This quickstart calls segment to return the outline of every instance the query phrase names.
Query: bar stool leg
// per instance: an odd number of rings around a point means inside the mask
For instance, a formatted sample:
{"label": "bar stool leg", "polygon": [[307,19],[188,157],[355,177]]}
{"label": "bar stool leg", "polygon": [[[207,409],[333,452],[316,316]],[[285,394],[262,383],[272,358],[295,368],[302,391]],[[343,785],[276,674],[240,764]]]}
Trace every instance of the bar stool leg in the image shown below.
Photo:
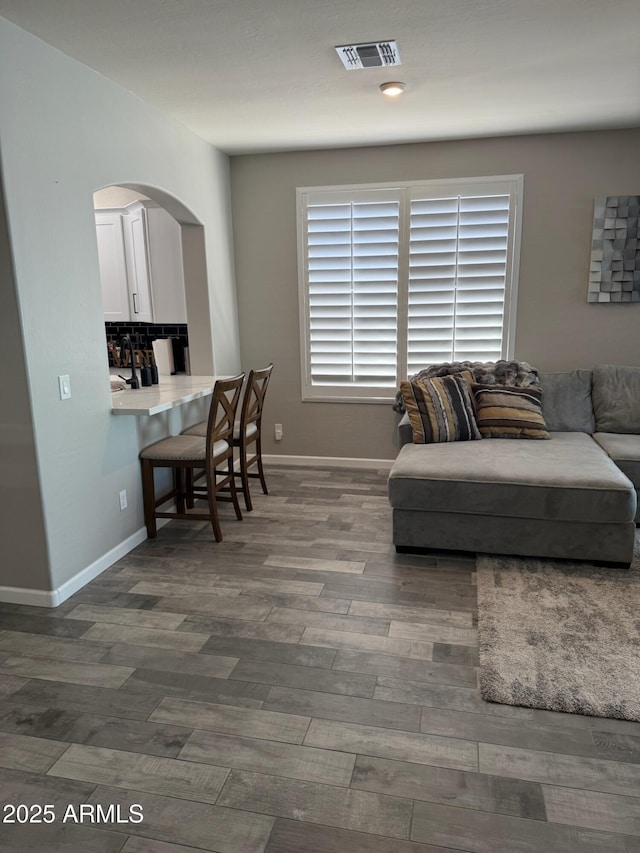
{"label": "bar stool leg", "polygon": [[257,464],[258,472],[262,488],[264,494],[268,494],[268,490],[264,474],[262,460],[262,456],[261,439],[259,436],[256,442],[256,448]]}
{"label": "bar stool leg", "polygon": [[185,471],[185,501],[188,509],[194,509],[194,494],[193,490],[194,486],[195,470],[190,468]]}
{"label": "bar stool leg", "polygon": [[223,538],[219,520],[216,496],[215,470],[211,465],[207,465],[206,475],[207,487],[207,494],[212,526],[215,538],[217,542],[221,542]]}
{"label": "bar stool leg", "polygon": [[152,539],[157,537],[157,530],[155,510],[155,502],[154,473],[152,464],[147,460],[141,460],[142,476],[143,500],[145,525],[147,529],[148,538]]}
{"label": "bar stool leg", "polygon": [[250,494],[248,470],[246,462],[246,448],[242,443],[240,446],[240,473],[242,485],[242,491],[244,496],[244,500],[247,511],[252,511],[253,508]]}
{"label": "bar stool leg", "polygon": [[[229,483],[231,498],[237,519],[242,521],[242,513],[239,505],[234,473],[234,463],[233,452],[229,457],[228,463]],[[245,503],[247,493],[245,491]]]}
{"label": "bar stool leg", "polygon": [[185,514],[185,470],[182,468],[174,468],[174,482],[176,493],[176,508],[178,513]]}

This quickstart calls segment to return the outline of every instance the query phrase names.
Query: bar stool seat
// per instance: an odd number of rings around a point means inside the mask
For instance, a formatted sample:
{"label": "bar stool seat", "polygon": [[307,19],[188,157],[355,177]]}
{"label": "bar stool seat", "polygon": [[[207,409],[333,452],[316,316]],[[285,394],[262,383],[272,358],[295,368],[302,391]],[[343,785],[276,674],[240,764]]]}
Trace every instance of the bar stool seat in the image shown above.
{"label": "bar stool seat", "polygon": [[[193,436],[206,437],[207,423],[208,422],[204,421],[184,430],[181,434],[183,436]],[[234,424],[233,435],[234,444],[239,441],[241,434],[241,424],[239,420],[236,420]],[[248,438],[258,433],[258,429],[255,423],[247,425],[246,434]]]}
{"label": "bar stool seat", "polygon": [[[204,463],[206,456],[206,422],[203,436],[181,434],[161,440],[143,449],[140,454],[141,459],[200,461]],[[214,442],[212,450],[214,457],[221,456],[229,447],[229,443],[223,440]]]}
{"label": "bar stool seat", "polygon": [[[246,438],[249,439],[253,436],[257,434],[259,430],[255,423],[247,424],[245,432]],[[241,436],[241,421],[237,419],[234,425],[233,436],[234,444],[238,442]]]}

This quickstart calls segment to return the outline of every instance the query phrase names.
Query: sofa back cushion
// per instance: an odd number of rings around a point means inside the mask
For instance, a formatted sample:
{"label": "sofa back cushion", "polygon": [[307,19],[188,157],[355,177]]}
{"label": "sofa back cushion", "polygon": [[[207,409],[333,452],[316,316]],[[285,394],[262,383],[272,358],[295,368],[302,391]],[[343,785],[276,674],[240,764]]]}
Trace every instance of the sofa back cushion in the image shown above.
{"label": "sofa back cushion", "polygon": [[560,432],[582,432],[593,435],[595,428],[592,399],[592,370],[579,369],[574,371],[540,374],[540,386],[542,390],[542,410],[548,430]]}
{"label": "sofa back cushion", "polygon": [[593,404],[597,431],[602,432],[635,434],[640,434],[640,367],[630,366],[600,365],[593,369]]}

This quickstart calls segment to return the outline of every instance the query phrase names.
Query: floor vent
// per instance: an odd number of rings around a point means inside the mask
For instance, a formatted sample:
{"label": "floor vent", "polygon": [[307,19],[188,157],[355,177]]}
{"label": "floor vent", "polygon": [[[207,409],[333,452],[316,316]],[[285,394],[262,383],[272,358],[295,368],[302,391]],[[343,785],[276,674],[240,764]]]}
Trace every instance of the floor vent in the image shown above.
{"label": "floor vent", "polygon": [[347,70],[352,70],[376,67],[396,66],[402,64],[396,42],[393,40],[381,41],[381,42],[339,46],[335,48],[343,64]]}

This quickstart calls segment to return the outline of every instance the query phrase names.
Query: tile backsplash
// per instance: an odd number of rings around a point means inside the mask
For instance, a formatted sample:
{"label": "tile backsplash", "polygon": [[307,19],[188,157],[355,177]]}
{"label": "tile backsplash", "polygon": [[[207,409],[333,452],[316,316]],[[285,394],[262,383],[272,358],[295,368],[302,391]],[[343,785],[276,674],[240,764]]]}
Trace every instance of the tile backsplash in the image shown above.
{"label": "tile backsplash", "polygon": [[[128,322],[105,322],[106,343],[112,342],[118,345],[123,335],[129,335],[135,347],[144,350],[151,349],[152,341],[159,338],[170,338],[174,340],[174,358],[177,372],[184,372],[184,356],[181,363],[180,354],[189,346],[187,324],[159,324]],[[109,361],[110,366],[115,366],[110,352]]]}

